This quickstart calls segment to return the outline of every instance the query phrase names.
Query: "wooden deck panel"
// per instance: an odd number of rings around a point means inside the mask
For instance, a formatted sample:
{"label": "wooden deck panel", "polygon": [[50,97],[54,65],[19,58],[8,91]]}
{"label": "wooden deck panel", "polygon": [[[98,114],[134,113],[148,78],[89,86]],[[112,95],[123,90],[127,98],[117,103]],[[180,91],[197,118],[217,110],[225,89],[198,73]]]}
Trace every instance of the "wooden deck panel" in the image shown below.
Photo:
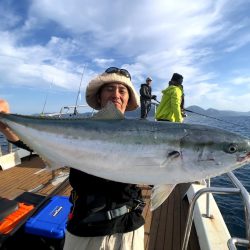
{"label": "wooden deck panel", "polygon": [[150,210],[150,201],[151,189],[148,187],[144,186],[143,188],[142,186],[142,193],[145,203],[146,201],[146,206],[144,207],[143,214],[144,219],[145,217],[144,234],[144,242],[145,248],[146,250],[149,244],[151,223],[152,214]]}
{"label": "wooden deck panel", "polygon": [[[157,209],[152,213],[150,210],[150,202],[151,188],[147,186],[141,186],[144,199],[146,203],[143,213],[145,220],[145,236],[144,240],[145,246],[145,250],[177,250],[181,249],[181,245],[184,233],[184,229],[188,207],[188,203],[187,199],[181,200],[189,185],[187,184],[177,185],[177,186],[166,201]],[[39,157],[33,157],[31,161],[26,160],[20,165],[4,171],[0,171],[0,196],[12,199],[24,192],[30,190],[43,184],[44,188],[37,192],[38,194],[47,195],[57,188],[51,184],[52,173],[47,171],[39,171],[44,169],[44,164]],[[200,250],[194,226],[192,228],[188,250]],[[64,195],[69,195],[72,187],[68,186],[58,193]],[[59,169],[56,174],[60,171]]]}
{"label": "wooden deck panel", "polygon": [[[0,195],[7,198],[12,199],[24,192],[32,190],[40,186],[44,187],[37,193],[44,195],[47,195],[57,187],[51,183],[53,177],[53,173],[51,171],[47,171],[43,162],[39,157],[33,156],[30,161],[27,157],[21,164],[17,166],[0,172]],[[57,176],[63,170],[59,169],[53,172]]]}
{"label": "wooden deck panel", "polygon": [[[176,194],[175,194],[173,203],[175,204],[174,209],[177,211],[174,213],[173,220],[174,221],[173,228],[173,238],[172,240],[173,244],[172,249],[181,249],[182,240],[183,239],[178,237],[178,236],[182,237],[181,230],[182,225],[181,222],[181,203],[183,202],[180,202],[183,197],[182,193],[180,192],[180,188],[178,185],[176,188]],[[184,226],[185,222],[185,220],[183,223]]]}
{"label": "wooden deck panel", "polygon": [[[178,184],[175,188],[167,200],[157,209],[152,213],[152,222],[151,222],[149,246],[144,248],[150,250],[177,250],[181,249],[181,247],[184,235],[186,219],[189,204],[186,198],[183,199],[184,195],[186,191],[190,184]],[[188,246],[188,250],[196,250],[200,249],[194,225],[193,225],[191,230],[190,241]]]}

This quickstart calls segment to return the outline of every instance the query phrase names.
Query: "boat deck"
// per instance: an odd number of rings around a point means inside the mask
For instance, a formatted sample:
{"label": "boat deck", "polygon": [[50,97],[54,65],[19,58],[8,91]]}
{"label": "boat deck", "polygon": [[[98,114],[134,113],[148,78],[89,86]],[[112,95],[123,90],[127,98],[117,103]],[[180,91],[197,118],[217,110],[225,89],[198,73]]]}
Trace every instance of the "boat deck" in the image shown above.
{"label": "boat deck", "polygon": [[[181,249],[181,246],[185,228],[186,217],[189,203],[187,199],[183,197],[189,186],[189,184],[178,184],[168,199],[157,209],[153,212],[150,211],[149,202],[150,200],[151,188],[147,186],[141,186],[144,199],[147,205],[144,209],[143,215],[145,219],[145,249],[154,250],[177,250]],[[33,156],[22,160],[22,164],[12,168],[2,171],[0,169],[0,196],[6,198],[13,199],[23,193],[28,191],[47,196],[56,191],[61,195],[69,195],[71,190],[70,184],[66,183],[61,190],[56,190],[59,183],[64,179],[68,172],[67,168],[58,169],[54,173],[46,171],[44,162],[37,156]],[[200,249],[194,225],[192,227],[188,249],[189,250],[196,250]]]}

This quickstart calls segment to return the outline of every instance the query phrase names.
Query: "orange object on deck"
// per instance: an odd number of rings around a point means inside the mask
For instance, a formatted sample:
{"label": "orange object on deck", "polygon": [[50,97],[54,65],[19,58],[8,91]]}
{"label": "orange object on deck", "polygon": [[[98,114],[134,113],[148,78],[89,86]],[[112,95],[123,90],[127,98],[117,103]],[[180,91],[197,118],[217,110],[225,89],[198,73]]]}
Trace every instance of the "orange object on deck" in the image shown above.
{"label": "orange object on deck", "polygon": [[30,211],[34,209],[34,205],[28,205],[24,203],[19,203],[19,205],[18,209],[14,212],[10,214],[0,221],[0,233],[5,234],[7,234],[12,231],[15,227]]}

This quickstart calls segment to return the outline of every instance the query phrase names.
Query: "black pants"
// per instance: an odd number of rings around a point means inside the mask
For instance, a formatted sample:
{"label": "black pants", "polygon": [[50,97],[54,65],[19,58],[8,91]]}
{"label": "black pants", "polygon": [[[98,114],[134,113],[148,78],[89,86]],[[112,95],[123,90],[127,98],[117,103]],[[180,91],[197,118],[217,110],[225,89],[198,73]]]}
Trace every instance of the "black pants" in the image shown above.
{"label": "black pants", "polygon": [[142,119],[146,119],[151,108],[151,100],[141,100],[141,117]]}

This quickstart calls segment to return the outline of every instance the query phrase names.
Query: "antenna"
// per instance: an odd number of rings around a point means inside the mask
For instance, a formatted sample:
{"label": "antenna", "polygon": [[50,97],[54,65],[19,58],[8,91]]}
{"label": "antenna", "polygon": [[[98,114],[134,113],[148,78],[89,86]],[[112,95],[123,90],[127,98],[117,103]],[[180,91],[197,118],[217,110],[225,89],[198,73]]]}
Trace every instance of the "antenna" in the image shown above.
{"label": "antenna", "polygon": [[81,81],[80,82],[78,91],[76,100],[74,109],[74,113],[72,114],[76,115],[77,114],[77,110],[78,100],[81,93],[81,86],[84,73],[86,65],[84,65],[83,70],[81,77]]}
{"label": "antenna", "polygon": [[45,105],[46,107],[48,97],[49,91],[50,90],[53,83],[53,80],[50,84],[50,86],[48,90],[47,91],[46,95],[45,100],[41,114],[42,117],[44,115]]}

